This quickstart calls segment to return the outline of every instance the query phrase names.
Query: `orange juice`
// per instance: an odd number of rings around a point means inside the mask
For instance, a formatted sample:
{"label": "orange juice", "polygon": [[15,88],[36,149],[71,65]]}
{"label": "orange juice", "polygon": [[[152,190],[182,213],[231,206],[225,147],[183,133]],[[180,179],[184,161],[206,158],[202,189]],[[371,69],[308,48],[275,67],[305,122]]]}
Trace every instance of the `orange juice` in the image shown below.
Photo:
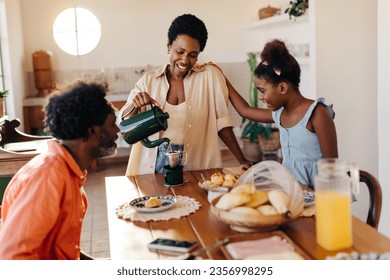
{"label": "orange juice", "polygon": [[316,223],[317,243],[326,250],[336,250],[348,248],[352,246],[352,229],[351,206],[351,199],[349,195],[336,190],[326,190],[317,192],[316,193]]}

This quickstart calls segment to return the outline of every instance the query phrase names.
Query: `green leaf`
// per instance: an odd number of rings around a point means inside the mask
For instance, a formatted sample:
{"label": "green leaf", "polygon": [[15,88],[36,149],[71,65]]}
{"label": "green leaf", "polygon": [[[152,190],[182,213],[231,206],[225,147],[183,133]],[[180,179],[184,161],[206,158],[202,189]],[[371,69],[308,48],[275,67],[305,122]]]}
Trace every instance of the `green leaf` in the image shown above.
{"label": "green leaf", "polygon": [[5,91],[0,91],[0,98],[4,98],[8,96],[9,94],[9,90],[3,90]]}
{"label": "green leaf", "polygon": [[251,134],[249,138],[250,142],[250,143],[254,143],[258,138],[256,134]]}
{"label": "green leaf", "polygon": [[285,13],[288,13],[291,20],[291,16],[297,17],[301,16],[305,13],[307,6],[306,8],[306,4],[305,0],[297,0],[295,1],[290,1],[290,7],[286,8]]}
{"label": "green leaf", "polygon": [[252,128],[252,121],[249,121],[247,125],[244,128],[242,132],[241,138],[243,138],[250,134],[250,132]]}

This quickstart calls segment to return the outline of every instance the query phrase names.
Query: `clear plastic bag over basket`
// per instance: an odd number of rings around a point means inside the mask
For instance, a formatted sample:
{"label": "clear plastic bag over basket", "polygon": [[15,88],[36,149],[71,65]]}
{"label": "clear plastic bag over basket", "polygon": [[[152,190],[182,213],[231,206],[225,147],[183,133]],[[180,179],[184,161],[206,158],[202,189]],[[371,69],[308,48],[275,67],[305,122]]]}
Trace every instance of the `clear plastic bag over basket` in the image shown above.
{"label": "clear plastic bag over basket", "polygon": [[281,189],[289,195],[290,201],[289,209],[291,212],[291,218],[298,218],[303,211],[304,207],[304,199],[302,189],[297,181],[283,165],[276,161],[261,161],[250,168],[243,174],[240,177],[236,185],[236,186],[252,182],[257,190],[262,190]]}
{"label": "clear plastic bag over basket", "polygon": [[[223,211],[215,207],[215,205],[218,200],[213,200],[211,204],[211,210],[219,219],[228,224],[234,229],[240,231],[245,232],[267,230],[275,229],[281,225],[298,218],[304,210],[304,201],[303,192],[298,182],[297,181],[286,168],[276,161],[263,161],[254,165],[243,174],[240,177],[235,186],[235,187],[249,183],[253,183],[257,190],[269,191],[275,189],[283,190],[289,197],[289,206],[288,204],[289,215],[264,216],[260,219],[252,220],[251,222],[243,217],[233,216],[229,214],[229,211]],[[244,222],[246,220],[249,222]]]}

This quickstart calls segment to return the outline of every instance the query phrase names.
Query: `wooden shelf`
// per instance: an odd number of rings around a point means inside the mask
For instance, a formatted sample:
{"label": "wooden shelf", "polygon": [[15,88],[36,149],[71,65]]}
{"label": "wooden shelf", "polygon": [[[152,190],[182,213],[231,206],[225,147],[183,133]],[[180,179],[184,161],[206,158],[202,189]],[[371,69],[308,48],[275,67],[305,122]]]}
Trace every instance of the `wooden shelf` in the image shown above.
{"label": "wooden shelf", "polygon": [[280,25],[293,24],[299,22],[304,22],[309,20],[309,18],[308,14],[305,14],[299,17],[295,18],[293,17],[290,19],[288,14],[280,14],[282,15],[277,15],[257,21],[246,27],[248,28],[245,29],[255,29],[264,27],[269,26],[276,26]]}
{"label": "wooden shelf", "polygon": [[[247,26],[246,29],[251,30],[252,30],[271,27],[279,27],[283,28],[298,23],[308,23],[309,19],[309,14],[307,13],[297,18],[293,17],[292,16],[291,20],[288,14],[285,14],[277,15],[257,21]],[[306,56],[294,56],[298,62],[301,66],[308,65],[310,65],[310,57]],[[257,54],[258,56],[258,52],[254,52]]]}

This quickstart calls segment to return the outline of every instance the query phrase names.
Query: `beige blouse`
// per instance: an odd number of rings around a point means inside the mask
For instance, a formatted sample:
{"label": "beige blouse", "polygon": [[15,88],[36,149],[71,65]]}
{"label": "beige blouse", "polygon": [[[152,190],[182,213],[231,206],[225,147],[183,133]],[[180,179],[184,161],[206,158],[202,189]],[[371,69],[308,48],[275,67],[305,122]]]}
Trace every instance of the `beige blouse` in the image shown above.
{"label": "beige blouse", "polygon": [[[210,65],[191,70],[184,79],[185,105],[185,124],[183,128],[184,140],[183,138],[184,149],[187,153],[187,170],[200,170],[212,168],[222,168],[222,161],[218,138],[218,131],[226,127],[232,127],[233,123],[228,111],[228,91],[224,77],[218,69]],[[169,87],[165,72],[167,64],[154,71],[146,73],[136,84],[135,88],[131,91],[126,104],[120,111],[119,117],[125,109],[132,105],[132,100],[137,93],[142,92],[147,92],[150,96],[158,101],[164,108]],[[132,146],[129,162],[126,175],[146,174],[150,174],[154,173],[157,154],[157,147],[150,149],[145,147],[139,142]],[[150,136],[148,140],[153,140],[158,139],[160,132]],[[170,117],[168,120],[168,128],[173,121]]]}
{"label": "beige blouse", "polygon": [[172,144],[184,144],[184,139],[186,119],[186,102],[177,105],[173,105],[167,102],[166,102],[163,108],[163,111],[167,112],[170,116],[168,120],[168,127],[166,131],[162,130],[160,133],[160,138],[166,137],[170,140]]}

